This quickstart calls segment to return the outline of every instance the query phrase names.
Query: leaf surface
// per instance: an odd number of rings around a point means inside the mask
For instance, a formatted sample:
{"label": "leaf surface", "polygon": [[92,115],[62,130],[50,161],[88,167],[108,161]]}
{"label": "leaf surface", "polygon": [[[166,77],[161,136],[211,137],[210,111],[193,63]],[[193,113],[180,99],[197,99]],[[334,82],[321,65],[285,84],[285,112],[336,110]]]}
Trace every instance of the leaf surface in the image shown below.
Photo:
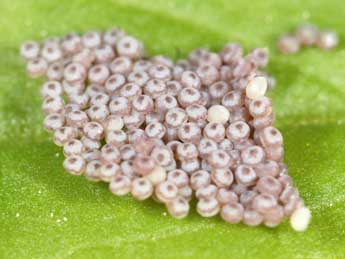
{"label": "leaf surface", "polygon": [[[323,28],[331,28],[338,31],[341,42],[345,40],[343,29],[345,25],[345,9],[341,0],[317,1],[275,1],[220,1],[147,0],[116,1],[112,0],[98,1],[85,0],[73,1],[64,0],[56,1],[35,0],[18,1],[2,0],[0,4],[0,170],[0,258],[152,258],[156,257],[177,258],[343,258],[345,254],[345,169],[345,72],[345,53],[342,42],[337,50],[328,52],[312,48],[304,50],[293,56],[284,56],[278,53],[275,47],[277,37],[304,22],[314,23]],[[270,93],[277,116],[276,123],[283,133],[289,172],[313,214],[312,223],[306,233],[294,233],[286,222],[275,229],[226,224],[218,217],[207,219],[202,218],[193,210],[190,216],[183,220],[174,220],[167,215],[163,206],[152,201],[138,202],[129,197],[117,198],[109,192],[106,185],[91,183],[81,177],[73,177],[64,172],[62,166],[63,156],[61,150],[53,144],[49,135],[43,131],[41,124],[43,119],[38,92],[42,81],[33,81],[25,75],[23,62],[18,55],[18,46],[26,39],[40,40],[48,36],[61,35],[70,31],[83,32],[91,28],[102,29],[117,25],[143,40],[150,54],[165,54],[175,59],[183,57],[194,48],[202,46],[217,50],[227,41],[240,41],[247,49],[268,45],[272,59],[267,70],[277,78],[277,88]]]}

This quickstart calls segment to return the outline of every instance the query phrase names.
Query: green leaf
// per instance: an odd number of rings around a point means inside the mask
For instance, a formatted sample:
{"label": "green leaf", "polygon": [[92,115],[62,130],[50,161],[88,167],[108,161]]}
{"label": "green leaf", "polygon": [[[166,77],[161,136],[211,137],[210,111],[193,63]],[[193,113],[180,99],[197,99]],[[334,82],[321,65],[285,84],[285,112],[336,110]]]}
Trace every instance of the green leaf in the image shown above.
{"label": "green leaf", "polygon": [[[337,50],[327,52],[312,48],[304,50],[293,56],[284,56],[278,53],[275,47],[277,37],[304,22],[312,22],[323,28],[331,28],[340,32],[340,38],[344,41],[345,9],[341,0],[318,1],[311,0],[299,1],[245,1],[241,0],[225,1],[220,0],[198,1],[135,0],[127,1],[106,0],[102,1],[81,0],[77,1],[63,0],[57,1],[35,0],[18,1],[2,0],[0,4],[0,162],[1,181],[0,196],[0,258],[152,258],[156,257],[179,258],[187,257],[206,258],[343,258],[345,253],[345,210],[344,206],[345,194],[345,129],[345,87],[345,53],[342,42]],[[286,222],[276,229],[226,224],[217,217],[209,219],[200,218],[194,211],[185,220],[175,220],[166,215],[164,207],[151,201],[137,202],[129,197],[117,198],[110,193],[105,184],[88,182],[84,178],[71,176],[62,171],[62,151],[52,143],[49,135],[42,130],[42,117],[38,92],[41,82],[26,78],[23,61],[18,57],[18,46],[26,39],[42,39],[49,35],[61,35],[72,30],[82,32],[92,28],[104,29],[116,24],[142,39],[148,48],[150,54],[164,54],[176,58],[185,56],[191,49],[202,46],[217,50],[227,41],[239,41],[249,48],[268,45],[271,52],[271,62],[267,70],[276,76],[278,84],[272,95],[277,116],[276,124],[282,131],[285,137],[286,159],[292,177],[306,203],[312,210],[313,218],[309,229],[304,233],[294,233]]]}

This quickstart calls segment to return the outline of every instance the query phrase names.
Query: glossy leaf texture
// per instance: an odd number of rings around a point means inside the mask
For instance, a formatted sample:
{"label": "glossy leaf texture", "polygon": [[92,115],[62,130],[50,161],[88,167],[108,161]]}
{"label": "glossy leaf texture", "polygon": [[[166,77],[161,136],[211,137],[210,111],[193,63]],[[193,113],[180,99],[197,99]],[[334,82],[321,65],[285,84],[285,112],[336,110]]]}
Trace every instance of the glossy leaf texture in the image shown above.
{"label": "glossy leaf texture", "polygon": [[[212,0],[207,1],[163,0],[98,1],[86,0],[71,1],[67,0],[54,1],[38,0],[1,0],[0,5],[0,176],[0,258],[210,258],[343,258],[345,254],[345,158],[345,56],[344,43],[345,9],[341,0],[317,1],[313,0],[297,1],[275,1]],[[150,54],[163,54],[175,58],[183,57],[194,48],[204,46],[217,51],[227,41],[240,41],[247,49],[266,46],[270,49],[271,59],[268,71],[277,78],[277,88],[270,93],[277,116],[276,125],[283,131],[286,153],[286,162],[289,166],[289,171],[313,215],[310,227],[305,233],[295,233],[286,222],[275,229],[226,224],[218,217],[207,219],[202,218],[193,210],[190,216],[183,220],[175,220],[168,216],[163,206],[152,201],[138,202],[129,197],[117,198],[109,192],[106,185],[91,183],[81,177],[69,176],[62,168],[63,152],[51,142],[51,138],[41,127],[43,117],[40,108],[39,88],[42,82],[29,79],[24,73],[24,63],[18,55],[18,46],[26,39],[40,40],[48,36],[62,35],[70,31],[83,32],[89,29],[104,29],[111,26],[121,26],[127,31],[143,40]],[[339,32],[341,44],[335,51],[322,51],[316,48],[305,49],[293,56],[280,55],[275,47],[278,36],[305,22],[311,22],[322,28],[330,28]]]}

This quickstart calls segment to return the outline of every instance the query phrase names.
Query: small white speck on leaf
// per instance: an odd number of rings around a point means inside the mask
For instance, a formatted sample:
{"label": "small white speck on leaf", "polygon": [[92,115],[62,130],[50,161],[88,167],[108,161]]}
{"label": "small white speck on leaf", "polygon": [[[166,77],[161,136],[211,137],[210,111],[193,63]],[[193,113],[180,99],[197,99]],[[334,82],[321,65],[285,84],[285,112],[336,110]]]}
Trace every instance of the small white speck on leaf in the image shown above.
{"label": "small white speck on leaf", "polygon": [[25,26],[29,27],[32,26],[32,21],[31,20],[27,20],[24,22]]}
{"label": "small white speck on leaf", "polygon": [[176,7],[175,2],[171,1],[170,1],[167,3],[169,8],[175,8]]}
{"label": "small white speck on leaf", "polygon": [[16,213],[16,214],[17,219],[20,215],[20,213]]}
{"label": "small white speck on leaf", "polygon": [[302,12],[302,17],[304,20],[308,20],[310,17],[310,12],[306,10]]}
{"label": "small white speck on leaf", "polygon": [[48,35],[47,31],[45,30],[41,30],[40,32],[40,36],[45,37]]}
{"label": "small white speck on leaf", "polygon": [[270,23],[274,20],[273,19],[272,15],[269,15],[265,16],[265,21],[266,23]]}

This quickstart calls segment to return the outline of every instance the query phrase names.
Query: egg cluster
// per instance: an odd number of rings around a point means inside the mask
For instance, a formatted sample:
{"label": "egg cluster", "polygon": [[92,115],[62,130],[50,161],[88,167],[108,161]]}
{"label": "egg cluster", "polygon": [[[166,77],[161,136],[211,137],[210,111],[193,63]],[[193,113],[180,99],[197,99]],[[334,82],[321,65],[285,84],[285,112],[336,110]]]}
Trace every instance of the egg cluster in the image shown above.
{"label": "egg cluster", "polygon": [[310,24],[306,24],[299,27],[295,32],[283,35],[278,41],[277,46],[280,51],[284,54],[294,54],[298,52],[302,47],[309,47],[316,46],[321,49],[325,50],[329,50],[334,48],[338,46],[339,40],[338,36],[335,31],[329,30],[320,30],[315,26]]}
{"label": "egg cluster", "polygon": [[74,175],[84,175],[88,180],[108,182],[110,191],[118,196],[130,194],[137,200],[144,200],[152,197],[156,202],[164,203],[169,213],[176,218],[186,218],[190,209],[189,203],[193,196],[197,199],[197,212],[204,217],[211,217],[218,214],[227,222],[234,224],[241,222],[249,226],[264,225],[274,227],[280,224],[285,218],[289,218],[293,229],[300,231],[305,230],[310,218],[310,214],[288,174],[287,166],[283,162],[284,151],[283,138],[279,130],[273,126],[274,118],[271,99],[265,96],[267,90],[274,86],[274,79],[260,70],[268,64],[268,50],[263,48],[254,49],[245,55],[242,46],[237,43],[229,43],[218,53],[202,49],[193,50],[186,59],[175,62],[164,56],[146,57],[142,42],[116,27],[105,32],[91,31],[81,35],[72,33],[60,38],[50,38],[42,43],[31,41],[25,42],[20,49],[21,54],[27,61],[27,73],[33,78],[45,76],[46,80],[41,89],[41,95],[43,99],[42,109],[45,115],[44,128],[54,134],[54,143],[62,147],[65,158],[63,165],[66,171]]}

